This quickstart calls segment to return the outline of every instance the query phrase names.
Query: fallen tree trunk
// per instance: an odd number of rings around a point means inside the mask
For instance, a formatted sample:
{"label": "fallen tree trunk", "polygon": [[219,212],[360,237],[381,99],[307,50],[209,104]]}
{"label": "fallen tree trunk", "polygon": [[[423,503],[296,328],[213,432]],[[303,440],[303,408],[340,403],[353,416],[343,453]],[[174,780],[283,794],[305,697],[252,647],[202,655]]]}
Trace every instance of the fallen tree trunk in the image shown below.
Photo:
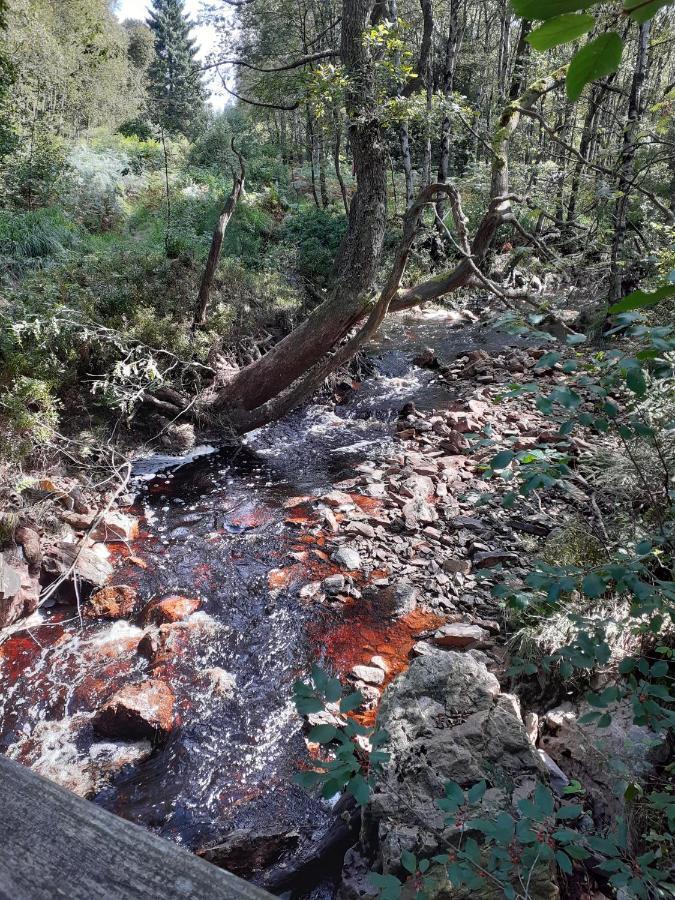
{"label": "fallen tree trunk", "polygon": [[233,173],[233,185],[232,190],[224,205],[213,233],[211,244],[197,299],[193,321],[193,330],[198,326],[204,324],[214,278],[219,261],[225,232],[228,226],[244,188],[246,172],[243,159],[240,153],[236,150],[233,137],[231,144],[232,150],[237,156],[240,168],[239,174]]}

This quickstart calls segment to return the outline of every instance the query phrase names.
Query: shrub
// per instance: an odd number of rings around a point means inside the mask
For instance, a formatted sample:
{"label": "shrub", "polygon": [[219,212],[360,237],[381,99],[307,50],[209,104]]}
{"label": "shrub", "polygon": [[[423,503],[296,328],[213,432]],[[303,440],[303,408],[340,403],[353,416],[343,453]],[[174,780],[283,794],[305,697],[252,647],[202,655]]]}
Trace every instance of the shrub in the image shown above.
{"label": "shrub", "polygon": [[59,210],[52,208],[45,208],[33,211],[19,212],[0,210],[0,260],[5,270],[17,275],[33,267],[42,267],[64,258],[68,250],[76,246],[81,236],[78,228]]}
{"label": "shrub", "polygon": [[25,460],[34,454],[42,445],[51,440],[58,422],[58,404],[52,393],[50,385],[46,382],[35,378],[20,377],[0,393],[0,418],[3,422],[3,426],[0,430],[0,455],[19,461]]}
{"label": "shrub", "polygon": [[323,286],[329,285],[331,279],[335,258],[346,229],[346,219],[343,213],[332,210],[319,209],[314,206],[302,206],[292,213],[286,218],[283,229],[283,238],[296,246],[296,264],[298,272],[304,277]]}

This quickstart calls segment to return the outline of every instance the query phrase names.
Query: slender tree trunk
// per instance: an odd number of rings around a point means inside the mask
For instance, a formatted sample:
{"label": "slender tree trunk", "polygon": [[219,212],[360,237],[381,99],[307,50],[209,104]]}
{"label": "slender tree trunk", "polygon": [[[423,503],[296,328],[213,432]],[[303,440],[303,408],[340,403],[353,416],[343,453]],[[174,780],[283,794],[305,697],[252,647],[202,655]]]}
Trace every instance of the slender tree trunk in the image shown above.
{"label": "slender tree trunk", "polygon": [[[454,90],[454,78],[460,39],[459,14],[460,6],[460,0],[451,0],[450,7],[450,18],[448,36],[446,42],[443,75],[443,95],[447,105]],[[446,108],[441,126],[440,145],[440,154],[438,176],[438,181],[443,184],[447,182],[450,166],[451,128],[451,122],[449,114]],[[445,212],[443,194],[437,204],[438,217],[442,220]]]}
{"label": "slender tree trunk", "polygon": [[232,190],[223,207],[214,230],[208,255],[198,294],[193,321],[193,329],[205,322],[214,277],[218,266],[224,235],[244,188],[245,180],[245,170],[241,156],[239,156],[240,172],[238,176],[235,175]]}
{"label": "slender tree trunk", "polygon": [[333,157],[336,176],[340,187],[345,213],[349,216],[349,202],[348,195],[341,168],[341,153],[342,123],[338,109],[333,109],[333,117],[335,133],[333,147]]}
{"label": "slender tree trunk", "polygon": [[643,91],[649,65],[649,46],[650,20],[640,25],[636,59],[629,100],[628,113],[624,131],[619,166],[618,190],[619,194],[615,207],[614,220],[614,232],[611,251],[609,297],[610,304],[618,301],[623,295],[623,271],[622,256],[625,242],[628,207],[630,194],[630,183],[634,174],[634,165],[639,127],[643,109]]}
{"label": "slender tree trunk", "polygon": [[[579,143],[579,153],[585,159],[589,159],[591,145],[595,142],[598,125],[600,108],[606,92],[606,84],[601,83],[593,85]],[[577,159],[574,168],[567,209],[567,222],[572,225],[576,220],[576,210],[581,180],[585,166],[581,159]]]}
{"label": "slender tree trunk", "polygon": [[311,113],[308,104],[306,110],[306,127],[307,143],[306,150],[307,158],[310,164],[312,194],[316,207],[320,209],[320,203],[316,187],[315,150],[315,141]]}

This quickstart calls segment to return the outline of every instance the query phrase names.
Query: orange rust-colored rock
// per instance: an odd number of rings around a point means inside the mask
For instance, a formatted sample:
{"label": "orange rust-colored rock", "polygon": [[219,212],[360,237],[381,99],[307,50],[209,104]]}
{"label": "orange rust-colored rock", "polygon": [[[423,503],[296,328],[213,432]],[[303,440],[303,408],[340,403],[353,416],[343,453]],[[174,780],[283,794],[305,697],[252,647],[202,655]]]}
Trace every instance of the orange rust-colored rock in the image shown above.
{"label": "orange rust-colored rock", "polygon": [[92,720],[95,730],[104,737],[127,739],[141,739],[145,738],[163,740],[167,738],[175,724],[174,709],[174,695],[167,683],[157,679],[150,679],[142,683],[130,685],[118,691],[100,708]]}
{"label": "orange rust-colored rock", "polygon": [[172,595],[161,599],[156,599],[147,604],[142,614],[142,620],[144,624],[153,624],[157,625],[168,624],[183,621],[200,607],[202,601],[197,598],[189,598],[177,595]]}
{"label": "orange rust-colored rock", "polygon": [[95,592],[83,610],[84,617],[91,619],[99,618],[108,619],[117,619],[126,618],[133,614],[136,606],[137,596],[135,589],[128,585],[108,585]]}

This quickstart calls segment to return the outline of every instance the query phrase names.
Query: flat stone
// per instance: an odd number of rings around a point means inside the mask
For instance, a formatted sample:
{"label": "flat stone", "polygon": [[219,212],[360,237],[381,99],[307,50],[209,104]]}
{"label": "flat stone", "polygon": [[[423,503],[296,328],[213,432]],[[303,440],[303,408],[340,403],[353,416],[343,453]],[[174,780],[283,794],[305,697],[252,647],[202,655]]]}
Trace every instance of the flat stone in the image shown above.
{"label": "flat stone", "polygon": [[517,561],[519,557],[516,553],[503,550],[493,550],[491,551],[479,552],[474,555],[473,560],[473,564],[474,568],[479,569],[487,568],[512,561]]}
{"label": "flat stone", "polygon": [[477,645],[483,641],[488,637],[488,632],[476,625],[465,623],[454,623],[443,626],[434,633],[433,641],[437,646],[452,649],[461,649]]}
{"label": "flat stone", "polygon": [[362,565],[362,560],[359,552],[351,548],[345,547],[341,547],[332,556],[333,561],[343,568],[352,571],[359,570]]}
{"label": "flat stone", "polygon": [[374,527],[364,522],[353,521],[349,523],[346,530],[350,533],[354,533],[366,538],[371,539],[375,537],[375,531]]}
{"label": "flat stone", "polygon": [[471,563],[467,560],[462,560],[452,557],[451,557],[443,561],[442,566],[444,571],[450,573],[469,574],[471,570]]}
{"label": "flat stone", "polygon": [[357,679],[371,685],[380,685],[384,683],[385,677],[384,671],[380,668],[373,666],[357,665],[352,668],[352,675]]}

